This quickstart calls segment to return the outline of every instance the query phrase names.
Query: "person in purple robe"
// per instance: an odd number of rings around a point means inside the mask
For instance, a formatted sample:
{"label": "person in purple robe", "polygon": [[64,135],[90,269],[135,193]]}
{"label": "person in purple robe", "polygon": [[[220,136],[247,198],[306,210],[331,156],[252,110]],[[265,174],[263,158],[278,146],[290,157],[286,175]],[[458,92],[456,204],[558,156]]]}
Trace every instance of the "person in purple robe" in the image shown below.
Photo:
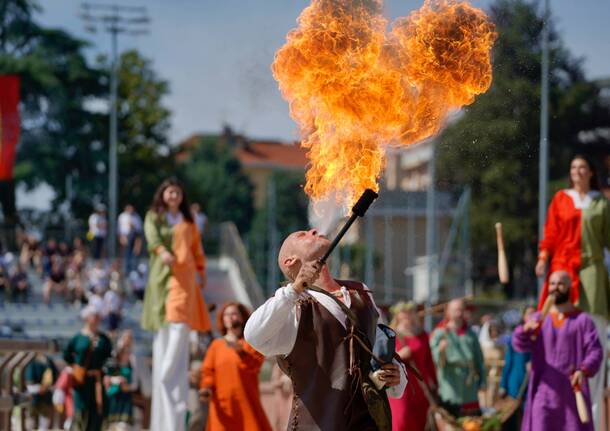
{"label": "person in purple robe", "polygon": [[549,282],[549,292],[555,296],[555,303],[546,317],[542,322],[540,313],[534,313],[526,323],[517,327],[512,340],[514,349],[521,352],[531,352],[532,356],[531,376],[521,431],[548,431],[552,430],[587,431],[594,431],[593,421],[582,423],[578,414],[574,388],[580,386],[591,418],[591,401],[587,378],[596,374],[602,362],[602,348],[594,322],[588,314],[579,310],[569,301],[571,285],[570,275],[564,271],[555,271],[551,276]]}

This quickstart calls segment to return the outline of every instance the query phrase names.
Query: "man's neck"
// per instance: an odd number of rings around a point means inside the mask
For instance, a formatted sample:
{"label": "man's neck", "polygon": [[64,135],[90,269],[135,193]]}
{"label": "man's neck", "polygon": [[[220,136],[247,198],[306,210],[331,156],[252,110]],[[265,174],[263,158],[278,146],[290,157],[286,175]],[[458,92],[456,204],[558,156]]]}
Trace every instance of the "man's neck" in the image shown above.
{"label": "man's neck", "polygon": [[566,302],[558,305],[554,305],[551,309],[552,312],[564,314],[572,312],[576,310],[576,307],[569,301]]}
{"label": "man's neck", "polygon": [[340,290],[341,286],[336,282],[330,273],[326,264],[322,269],[319,277],[315,284],[317,286],[326,291],[331,293]]}
{"label": "man's neck", "polygon": [[462,320],[449,320],[447,326],[451,329],[456,330],[462,327],[464,323]]}

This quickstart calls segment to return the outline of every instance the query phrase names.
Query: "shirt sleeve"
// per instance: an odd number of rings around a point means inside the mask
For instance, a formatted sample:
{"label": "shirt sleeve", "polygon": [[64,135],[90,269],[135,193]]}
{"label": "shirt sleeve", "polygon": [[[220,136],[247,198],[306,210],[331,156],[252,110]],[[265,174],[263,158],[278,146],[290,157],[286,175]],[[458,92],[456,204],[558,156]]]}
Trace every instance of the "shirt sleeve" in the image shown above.
{"label": "shirt sleeve", "polygon": [[588,315],[584,321],[583,330],[584,341],[583,345],[584,349],[584,358],[582,363],[579,368],[588,376],[594,376],[600,368],[603,358],[602,348],[595,323]]}
{"label": "shirt sleeve", "polygon": [[439,348],[440,342],[444,337],[445,335],[444,329],[435,329],[431,335],[430,342],[430,346],[432,355],[434,362],[437,366],[440,362],[441,357],[440,346]]}
{"label": "shirt sleeve", "polygon": [[603,244],[610,252],[610,205],[608,201],[609,200],[605,200],[605,204],[603,210],[603,223],[602,234]]}
{"label": "shirt sleeve", "polygon": [[192,232],[193,232],[192,239],[192,253],[194,257],[196,268],[198,272],[204,272],[206,264],[206,259],[201,239],[200,233],[197,227],[193,223]]}
{"label": "shirt sleeve", "polygon": [[209,388],[214,388],[215,384],[215,354],[216,350],[215,347],[217,343],[212,341],[206,353],[203,361],[201,366],[201,370],[200,389]]}
{"label": "shirt sleeve", "polygon": [[156,224],[155,220],[157,216],[150,210],[145,217],[144,226],[144,230],[147,246],[150,254],[155,254],[160,247],[163,246],[163,240],[159,234],[159,230]]}
{"label": "shirt sleeve", "polygon": [[277,290],[275,294],[256,310],[252,313],[247,322],[244,331],[244,338],[255,350],[266,356],[287,355],[292,351],[297,337],[299,321],[298,306],[297,301],[301,295],[308,295],[307,293],[297,294],[290,284]]}
{"label": "shirt sleeve", "polygon": [[404,392],[408,382],[406,368],[403,363],[400,362],[393,358],[393,363],[399,367],[400,373],[400,383],[397,385],[386,389],[386,392],[389,398],[401,398]]}
{"label": "shirt sleeve", "polygon": [[519,325],[515,330],[512,337],[512,345],[515,350],[519,352],[532,352],[535,341],[531,339],[532,333],[524,331],[523,325]]}
{"label": "shirt sleeve", "polygon": [[486,369],[483,355],[480,344],[476,336],[473,333],[474,354],[475,364],[477,371],[479,375],[479,387],[482,387],[486,385]]}
{"label": "shirt sleeve", "polygon": [[547,253],[549,256],[553,254],[559,230],[558,225],[558,194],[556,194],[552,200],[548,210],[548,212],[544,227],[544,236],[540,242],[539,251]]}

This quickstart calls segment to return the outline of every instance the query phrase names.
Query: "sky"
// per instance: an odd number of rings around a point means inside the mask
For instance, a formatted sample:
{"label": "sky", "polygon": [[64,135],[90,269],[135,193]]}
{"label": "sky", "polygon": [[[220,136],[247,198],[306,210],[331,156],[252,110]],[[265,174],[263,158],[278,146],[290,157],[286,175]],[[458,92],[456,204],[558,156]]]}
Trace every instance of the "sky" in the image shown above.
{"label": "sky", "polygon": [[[149,34],[136,36],[120,36],[119,50],[136,48],[145,56],[151,59],[159,76],[169,82],[171,94],[163,101],[172,112],[171,141],[176,143],[198,132],[218,132],[224,123],[230,124],[234,129],[251,137],[290,140],[297,139],[295,123],[290,119],[287,104],[282,98],[270,70],[275,51],[283,45],[287,31],[296,26],[296,20],[301,10],[310,3],[302,0],[117,0],[121,5],[146,6],[150,17]],[[584,68],[588,78],[610,77],[610,0],[552,0],[551,4],[552,14],[566,45],[573,55],[584,59]],[[43,10],[37,20],[44,25],[62,28],[93,43],[87,54],[93,57],[110,51],[110,35],[102,32],[94,34],[86,32],[84,24],[78,16],[81,2],[77,0],[39,0]],[[423,0],[385,0],[385,15],[392,20],[422,6]],[[486,9],[491,0],[472,0],[471,4]],[[94,0],[105,4],[107,0]]]}

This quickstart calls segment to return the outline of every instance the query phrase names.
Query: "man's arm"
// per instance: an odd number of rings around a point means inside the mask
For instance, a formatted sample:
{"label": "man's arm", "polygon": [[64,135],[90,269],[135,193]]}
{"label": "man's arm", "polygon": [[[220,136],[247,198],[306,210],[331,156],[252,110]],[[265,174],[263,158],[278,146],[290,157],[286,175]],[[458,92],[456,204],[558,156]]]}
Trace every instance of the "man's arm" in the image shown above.
{"label": "man's arm", "polygon": [[[398,366],[400,374],[400,384],[386,388],[386,392],[389,398],[401,398],[408,382],[406,368],[403,363],[399,362],[394,357],[392,363]],[[363,282],[363,287],[368,294],[371,301],[377,311],[379,316],[378,323],[383,323],[381,320],[381,312],[377,306],[374,300],[372,293]]]}
{"label": "man's arm", "polygon": [[287,355],[292,351],[297,336],[299,319],[297,302],[299,295],[290,284],[277,290],[275,294],[256,310],[252,313],[247,322],[244,331],[244,338],[256,350],[266,356]]}
{"label": "man's arm", "polygon": [[400,382],[398,385],[386,388],[386,392],[389,398],[401,398],[406,388],[408,381],[406,369],[405,365],[393,358],[393,363],[399,367],[400,375]]}

